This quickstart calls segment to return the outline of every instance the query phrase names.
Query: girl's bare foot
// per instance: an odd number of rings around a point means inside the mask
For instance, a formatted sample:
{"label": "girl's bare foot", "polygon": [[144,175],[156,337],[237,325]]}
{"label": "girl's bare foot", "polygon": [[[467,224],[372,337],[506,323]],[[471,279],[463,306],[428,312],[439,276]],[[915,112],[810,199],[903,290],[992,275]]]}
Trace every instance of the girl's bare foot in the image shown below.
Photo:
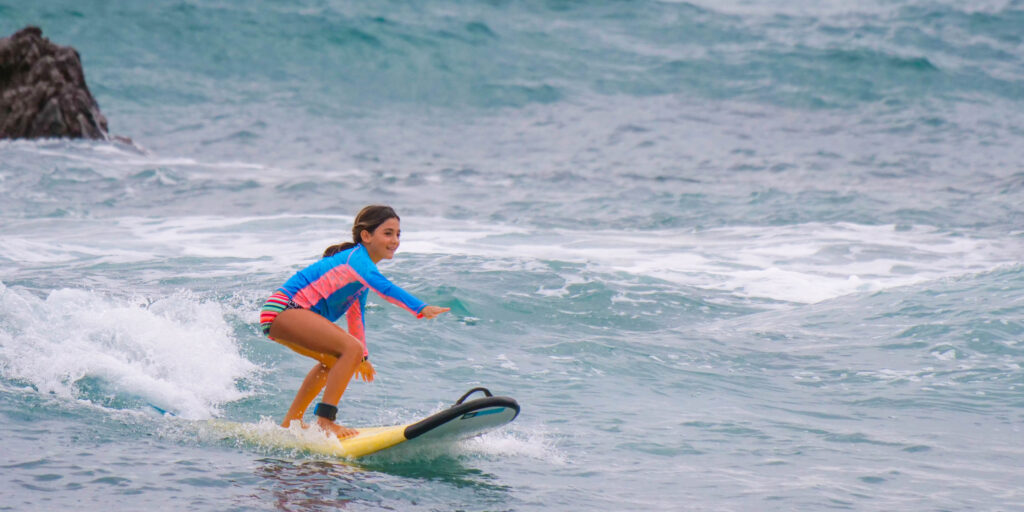
{"label": "girl's bare foot", "polygon": [[354,436],[358,434],[358,430],[342,426],[322,417],[317,417],[317,425],[326,432],[334,434],[338,439],[343,439]]}

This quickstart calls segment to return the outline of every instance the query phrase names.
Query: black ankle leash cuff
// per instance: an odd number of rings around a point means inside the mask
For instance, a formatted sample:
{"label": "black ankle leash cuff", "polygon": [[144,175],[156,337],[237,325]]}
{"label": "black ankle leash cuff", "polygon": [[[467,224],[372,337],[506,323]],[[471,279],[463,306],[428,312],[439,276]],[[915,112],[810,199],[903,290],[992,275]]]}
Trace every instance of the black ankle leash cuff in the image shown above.
{"label": "black ankle leash cuff", "polygon": [[324,403],[319,403],[316,407],[314,411],[315,415],[329,420],[333,422],[336,419],[338,408],[335,406]]}

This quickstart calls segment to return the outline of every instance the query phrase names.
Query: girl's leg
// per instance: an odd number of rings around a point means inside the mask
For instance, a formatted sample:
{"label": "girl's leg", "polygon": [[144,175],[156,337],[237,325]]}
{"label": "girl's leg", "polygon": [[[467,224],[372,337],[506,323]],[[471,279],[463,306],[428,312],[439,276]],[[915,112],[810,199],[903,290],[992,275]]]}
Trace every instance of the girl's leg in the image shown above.
{"label": "girl's leg", "polygon": [[293,420],[301,420],[312,401],[318,396],[326,384],[329,368],[322,363],[317,363],[307,375],[299,389],[286,415],[282,424],[283,427],[288,427]]}
{"label": "girl's leg", "polygon": [[[318,360],[324,366],[328,367],[323,402],[330,405],[337,405],[354,373],[361,359],[363,349],[361,344],[357,339],[317,313],[303,309],[288,309],[280,313],[274,320],[269,333],[272,338],[299,353]],[[325,418],[317,417],[318,424],[327,431],[333,432],[339,437],[346,437],[356,434],[355,430],[339,426]],[[316,375],[309,388],[316,384]],[[305,392],[295,400],[306,397]],[[298,409],[299,404],[293,403],[293,408]],[[305,381],[300,392],[307,386]],[[308,381],[311,375],[307,375]]]}

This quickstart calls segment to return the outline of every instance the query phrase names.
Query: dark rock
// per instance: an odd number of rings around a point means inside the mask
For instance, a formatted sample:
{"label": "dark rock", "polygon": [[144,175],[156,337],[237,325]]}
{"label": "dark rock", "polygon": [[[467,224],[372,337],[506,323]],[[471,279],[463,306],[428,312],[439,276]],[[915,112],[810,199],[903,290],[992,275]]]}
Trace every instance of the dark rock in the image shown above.
{"label": "dark rock", "polygon": [[8,37],[0,39],[0,138],[38,138],[55,137],[108,139],[107,122],[86,84],[79,54],[74,48],[54,44],[42,36],[42,31],[37,27],[27,27]]}

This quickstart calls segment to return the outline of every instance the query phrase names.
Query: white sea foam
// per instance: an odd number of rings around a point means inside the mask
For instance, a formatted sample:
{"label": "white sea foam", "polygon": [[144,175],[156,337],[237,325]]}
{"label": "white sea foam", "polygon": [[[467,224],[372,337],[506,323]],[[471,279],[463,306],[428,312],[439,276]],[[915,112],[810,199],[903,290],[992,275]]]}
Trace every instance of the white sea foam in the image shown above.
{"label": "white sea foam", "polygon": [[1010,235],[1002,239],[977,238],[924,227],[871,226],[846,223],[829,224],[813,223],[786,226],[730,227],[702,230],[672,230],[640,232],[551,230],[545,236],[511,231],[497,235],[493,226],[477,232],[469,225],[466,230],[422,231],[412,228],[402,249],[413,252],[472,255],[497,258],[527,258],[575,262],[593,266],[594,270],[618,271],[655,277],[686,286],[724,291],[738,295],[810,304],[852,293],[874,291],[989,270],[1016,262],[1024,246],[1019,237]]}
{"label": "white sea foam", "polygon": [[0,325],[0,368],[5,379],[24,381],[40,391],[70,398],[86,398],[77,385],[85,378],[99,379],[114,393],[137,397],[187,418],[204,418],[214,416],[223,404],[247,396],[238,386],[237,380],[256,377],[260,369],[241,355],[219,304],[201,301],[183,292],[153,301],[144,300],[134,301],[114,299],[95,292],[71,289],[54,290],[42,299],[27,291],[0,285],[0,307],[5,313]]}
{"label": "white sea foam", "polygon": [[498,457],[510,457],[515,456],[535,459],[549,464],[560,465],[566,464],[568,459],[565,454],[561,451],[548,433],[542,429],[518,426],[494,431],[460,442],[458,448],[462,453],[484,455]]}
{"label": "white sea foam", "polygon": [[[474,256],[504,270],[517,267],[527,271],[545,268],[538,263],[555,261],[578,264],[596,272],[621,273],[654,277],[681,286],[725,292],[740,296],[811,304],[849,294],[875,291],[992,270],[1018,261],[1024,242],[1016,233],[995,239],[940,230],[926,226],[863,225],[847,223],[812,223],[782,226],[735,226],[701,230],[619,231],[531,230],[523,227],[429,218],[403,218],[402,254]],[[204,267],[204,276],[276,272],[284,275],[316,257],[323,248],[346,238],[352,217],[324,215],[279,215],[236,217],[197,216],[168,218],[125,217],[112,219],[41,219],[17,233],[6,234],[0,257],[26,267],[72,262],[122,264],[176,257],[219,258],[218,264]],[[564,289],[546,288],[536,291],[543,295],[559,295]],[[566,286],[580,282],[580,276],[565,273]]]}

